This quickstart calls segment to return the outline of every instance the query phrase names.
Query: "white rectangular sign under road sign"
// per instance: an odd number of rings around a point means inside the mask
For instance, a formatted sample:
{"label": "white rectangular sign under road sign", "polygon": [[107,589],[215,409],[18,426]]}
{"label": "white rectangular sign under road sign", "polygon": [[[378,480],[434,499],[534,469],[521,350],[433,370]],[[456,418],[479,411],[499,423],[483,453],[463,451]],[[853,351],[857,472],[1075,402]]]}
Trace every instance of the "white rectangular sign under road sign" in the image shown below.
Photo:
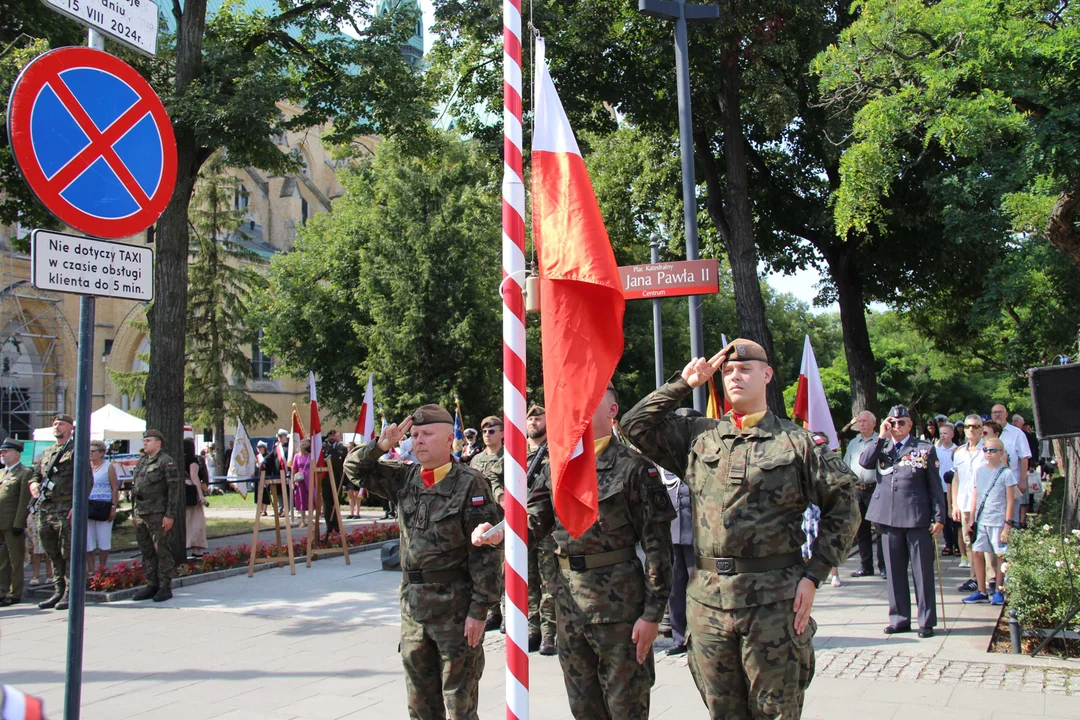
{"label": "white rectangular sign under road sign", "polygon": [[153,300],[153,253],[150,248],[123,243],[93,239],[80,236],[38,229],[33,231],[31,244],[32,284],[39,289],[77,294],[145,301]]}
{"label": "white rectangular sign under road sign", "polygon": [[153,0],[42,0],[47,6],[135,50],[152,56],[156,55],[156,46],[159,17],[159,8]]}

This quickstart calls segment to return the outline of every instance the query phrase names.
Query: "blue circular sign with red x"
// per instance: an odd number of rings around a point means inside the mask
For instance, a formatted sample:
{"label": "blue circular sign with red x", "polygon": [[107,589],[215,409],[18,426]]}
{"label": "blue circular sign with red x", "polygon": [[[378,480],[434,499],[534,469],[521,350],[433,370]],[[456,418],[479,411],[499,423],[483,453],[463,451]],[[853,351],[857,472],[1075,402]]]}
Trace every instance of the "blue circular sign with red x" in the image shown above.
{"label": "blue circular sign with red x", "polygon": [[24,69],[13,88],[8,110],[9,137],[18,166],[33,191],[61,221],[89,235],[104,238],[120,238],[137,234],[155,222],[170,201],[175,186],[177,162],[175,139],[166,110],[147,81],[129,65],[108,53],[88,48],[62,48],[40,55]]}

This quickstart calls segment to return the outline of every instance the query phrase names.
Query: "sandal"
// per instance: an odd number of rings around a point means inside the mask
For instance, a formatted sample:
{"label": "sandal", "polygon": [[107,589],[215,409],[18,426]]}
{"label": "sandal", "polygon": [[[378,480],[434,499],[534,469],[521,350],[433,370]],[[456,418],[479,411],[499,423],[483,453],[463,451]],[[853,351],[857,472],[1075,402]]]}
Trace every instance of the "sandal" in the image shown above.
{"label": "sandal", "polygon": [[32,586],[36,586],[40,584],[40,579],[36,577],[32,577],[28,582],[28,584]]}

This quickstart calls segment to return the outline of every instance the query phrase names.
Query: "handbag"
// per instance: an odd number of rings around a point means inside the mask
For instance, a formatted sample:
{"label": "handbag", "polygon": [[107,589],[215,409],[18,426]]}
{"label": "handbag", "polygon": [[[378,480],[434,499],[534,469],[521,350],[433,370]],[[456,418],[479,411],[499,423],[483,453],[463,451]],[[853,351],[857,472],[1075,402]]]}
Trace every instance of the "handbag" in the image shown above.
{"label": "handbag", "polygon": [[88,500],[88,519],[101,522],[109,520],[112,508],[112,502],[103,500]]}
{"label": "handbag", "polygon": [[996,475],[994,481],[988,489],[977,511],[976,516],[972,524],[972,528],[970,532],[970,543],[973,545],[977,537],[978,529],[978,521],[991,492],[995,489],[998,481],[1001,477],[1002,473],[1009,470],[1008,466],[1003,466]]}
{"label": "handbag", "polygon": [[185,504],[189,507],[199,505],[198,489],[194,484],[184,484],[185,490]]}

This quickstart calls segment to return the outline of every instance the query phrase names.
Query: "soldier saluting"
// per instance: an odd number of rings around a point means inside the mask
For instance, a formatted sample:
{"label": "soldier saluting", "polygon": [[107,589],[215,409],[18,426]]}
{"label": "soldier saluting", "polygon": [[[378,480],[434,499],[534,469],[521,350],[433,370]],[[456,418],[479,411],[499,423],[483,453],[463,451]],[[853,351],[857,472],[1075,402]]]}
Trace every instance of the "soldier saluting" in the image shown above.
{"label": "soldier saluting", "polygon": [[161,450],[164,438],[161,432],[151,428],[143,434],[143,453],[132,472],[134,484],[132,493],[134,505],[132,521],[143,560],[147,586],[135,594],[132,599],[136,601],[151,599],[157,603],[172,598],[171,584],[175,563],[172,548],[172,531],[176,519],[183,508],[181,501],[181,476],[175,461]]}
{"label": "soldier saluting", "polygon": [[74,464],[73,418],[65,414],[56,414],[53,419],[52,426],[56,444],[46,449],[35,468],[30,490],[36,501],[34,509],[39,518],[39,533],[42,546],[53,566],[55,583],[53,596],[38,604],[38,608],[63,610],[68,608],[68,581],[71,541],[71,530]]}
{"label": "soldier saluting", "polygon": [[[774,376],[762,346],[752,341],[738,338],[711,359],[694,358],[679,375],[641,401],[623,417],[623,427],[629,438],[648,458],[684,479],[690,488],[694,546],[697,569],[688,586],[688,659],[692,675],[712,718],[800,717],[805,691],[812,679],[814,663],[812,606],[816,590],[831,568],[846,560],[859,519],[852,489],[856,478],[838,455],[828,449],[827,440],[776,416],[766,408],[766,386]],[[719,370],[733,411],[719,419],[678,417],[673,412],[694,387],[702,385]],[[813,557],[806,565],[801,561],[802,514],[810,503],[820,506],[822,515]]]}
{"label": "soldier saluting", "polygon": [[[386,426],[377,441],[354,448],[346,458],[344,470],[348,480],[398,504],[403,580],[399,591],[401,602],[401,652],[407,688],[409,717],[421,720],[477,720],[478,686],[486,660],[481,642],[488,610],[500,600],[501,588],[502,552],[496,548],[476,548],[468,541],[474,528],[481,523],[498,521],[499,513],[487,481],[479,472],[452,459],[453,418],[444,408],[430,403],[419,408],[400,425]],[[419,464],[378,460],[410,433]]]}

